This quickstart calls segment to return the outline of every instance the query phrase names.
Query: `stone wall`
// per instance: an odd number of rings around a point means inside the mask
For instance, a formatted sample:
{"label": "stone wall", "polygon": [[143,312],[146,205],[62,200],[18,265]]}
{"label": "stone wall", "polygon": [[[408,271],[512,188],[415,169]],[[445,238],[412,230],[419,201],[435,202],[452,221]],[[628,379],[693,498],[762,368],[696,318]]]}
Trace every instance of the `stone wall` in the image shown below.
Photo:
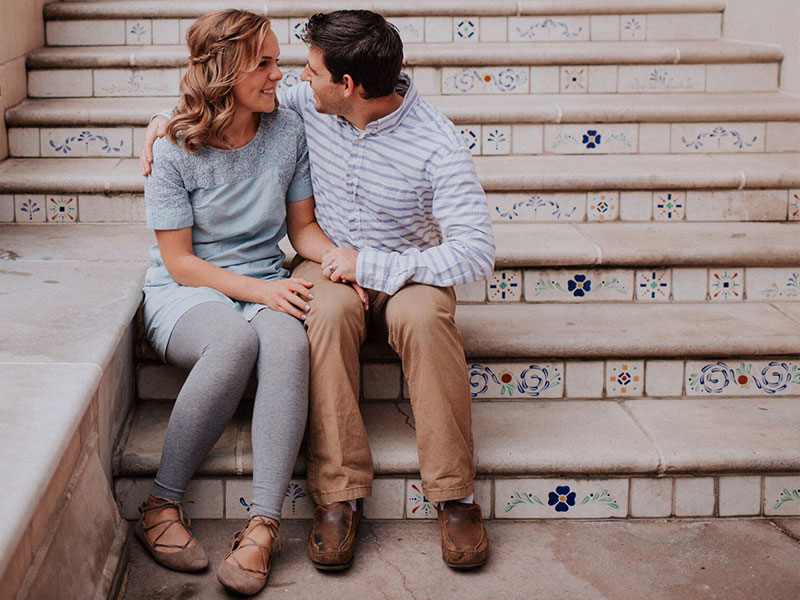
{"label": "stone wall", "polygon": [[784,91],[800,93],[800,16],[800,2],[796,0],[726,0],[726,6],[723,15],[723,38],[736,39],[777,44],[781,46],[785,54],[780,73],[780,88]]}

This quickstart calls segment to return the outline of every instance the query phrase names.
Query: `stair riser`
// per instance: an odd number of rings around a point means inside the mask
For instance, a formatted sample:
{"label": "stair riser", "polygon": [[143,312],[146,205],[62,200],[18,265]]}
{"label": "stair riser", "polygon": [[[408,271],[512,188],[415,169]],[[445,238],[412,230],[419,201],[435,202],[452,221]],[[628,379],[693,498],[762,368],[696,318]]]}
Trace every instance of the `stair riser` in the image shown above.
{"label": "stair riser", "polygon": [[[659,65],[618,65],[514,66],[414,67],[409,69],[421,94],[440,95],[488,94],[617,93],[762,92],[778,90],[778,63],[762,63]],[[182,69],[178,67],[165,68],[119,69],[92,68],[72,69],[35,69],[28,72],[28,95],[32,98],[63,97],[128,97],[177,96]],[[295,85],[299,80],[300,66],[284,67],[282,86]]]}
{"label": "stair riser", "polygon": [[[457,126],[465,144],[474,155],[600,154],[667,153],[704,154],[750,152],[792,152],[800,148],[800,122],[762,122],[654,123],[539,124],[506,125],[494,124]],[[137,157],[144,129],[139,127],[34,128],[12,127],[8,133],[10,155],[14,157]]]}
{"label": "stair riser", "polygon": [[[800,474],[770,475],[746,474],[688,477],[619,477],[588,479],[569,474],[558,477],[502,478],[482,478],[475,481],[475,501],[481,505],[485,518],[506,519],[619,519],[689,517],[779,517],[800,515]],[[190,484],[185,499],[195,502],[190,507],[191,518],[245,519],[251,495],[252,479],[246,476],[222,478],[196,478]],[[419,478],[387,477],[374,479],[372,496],[364,502],[364,514],[367,519],[436,519],[436,508],[425,498]],[[121,477],[114,484],[123,518],[134,519],[138,517],[138,506],[147,497],[152,479]],[[311,519],[314,504],[306,490],[305,478],[291,479],[284,502],[282,517],[286,519]]]}
{"label": "stair riser", "polygon": [[[558,15],[550,16],[466,16],[392,17],[388,19],[397,26],[404,43],[434,43],[529,42],[536,41],[547,42],[699,40],[714,40],[721,36],[721,13],[695,13],[691,14]],[[46,24],[47,44],[53,46],[124,45],[165,45],[185,43],[185,34],[194,19],[134,19],[50,21]],[[298,16],[289,18],[272,18],[270,24],[280,44],[302,44],[301,36],[307,17]]]}
{"label": "stair riser", "polygon": [[[657,398],[675,398],[686,397],[698,400],[746,396],[757,397],[800,396],[800,362],[796,360],[758,358],[687,360],[645,360],[543,361],[539,359],[499,361],[468,361],[471,394],[475,401],[620,399],[648,397]],[[409,400],[409,393],[399,362],[363,362],[361,388],[363,401],[399,402]],[[186,372],[164,364],[140,363],[137,375],[137,392],[140,399],[170,401],[176,398],[185,379]],[[256,381],[252,381],[243,397],[252,400]]]}
{"label": "stair riser", "polygon": [[[626,222],[713,222],[800,221],[800,189],[785,190],[709,191],[679,190],[654,192],[646,191],[621,191],[549,193],[487,193],[487,199],[492,220],[496,223]],[[141,194],[21,194],[0,194],[0,222],[53,222],[60,223],[145,222],[144,198]]]}

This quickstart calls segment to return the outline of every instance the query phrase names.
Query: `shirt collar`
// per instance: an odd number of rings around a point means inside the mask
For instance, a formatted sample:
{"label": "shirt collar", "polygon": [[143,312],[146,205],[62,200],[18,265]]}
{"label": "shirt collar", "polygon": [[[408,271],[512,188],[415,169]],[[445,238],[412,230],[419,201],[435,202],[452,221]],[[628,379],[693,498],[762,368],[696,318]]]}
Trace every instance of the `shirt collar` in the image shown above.
{"label": "shirt collar", "polygon": [[[400,125],[419,100],[419,96],[411,78],[407,73],[401,72],[395,91],[404,97],[400,106],[393,112],[379,119],[368,124],[363,135],[383,134],[388,133]],[[340,121],[346,121],[340,117]]]}

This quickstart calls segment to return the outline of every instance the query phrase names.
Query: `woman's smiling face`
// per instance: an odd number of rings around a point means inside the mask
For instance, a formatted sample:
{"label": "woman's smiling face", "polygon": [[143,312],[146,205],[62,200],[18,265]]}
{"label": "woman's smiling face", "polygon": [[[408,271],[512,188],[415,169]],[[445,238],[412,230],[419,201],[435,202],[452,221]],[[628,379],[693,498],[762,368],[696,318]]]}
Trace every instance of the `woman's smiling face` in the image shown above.
{"label": "woman's smiling face", "polygon": [[255,69],[247,73],[243,79],[234,86],[232,91],[237,110],[246,110],[252,112],[263,112],[268,113],[274,111],[278,105],[276,93],[277,83],[282,77],[282,73],[277,64],[280,50],[276,35],[270,30],[265,37],[261,47],[259,59]]}

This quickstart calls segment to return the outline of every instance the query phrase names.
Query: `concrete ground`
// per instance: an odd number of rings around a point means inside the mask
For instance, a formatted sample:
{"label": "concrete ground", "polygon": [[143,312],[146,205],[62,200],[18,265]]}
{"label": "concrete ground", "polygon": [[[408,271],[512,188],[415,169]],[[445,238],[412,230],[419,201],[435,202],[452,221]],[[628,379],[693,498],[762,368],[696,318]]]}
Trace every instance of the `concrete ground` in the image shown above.
{"label": "concrete ground", "polygon": [[[719,519],[704,521],[651,521],[583,522],[561,520],[525,522],[493,521],[488,523],[492,555],[482,571],[454,573],[441,562],[437,522],[362,522],[358,537],[357,555],[351,570],[336,574],[319,573],[309,562],[305,547],[310,521],[286,521],[281,525],[282,554],[275,560],[267,587],[256,598],[388,600],[395,599],[430,600],[467,599],[495,600],[604,599],[616,600],[653,599],[797,600],[800,596],[800,519],[765,520]],[[217,581],[213,570],[226,554],[230,538],[243,521],[204,520],[193,523],[193,531],[207,549],[212,567],[198,575],[169,572],[154,563],[137,540],[131,540],[130,571],[123,600],[202,600],[233,597]]]}

